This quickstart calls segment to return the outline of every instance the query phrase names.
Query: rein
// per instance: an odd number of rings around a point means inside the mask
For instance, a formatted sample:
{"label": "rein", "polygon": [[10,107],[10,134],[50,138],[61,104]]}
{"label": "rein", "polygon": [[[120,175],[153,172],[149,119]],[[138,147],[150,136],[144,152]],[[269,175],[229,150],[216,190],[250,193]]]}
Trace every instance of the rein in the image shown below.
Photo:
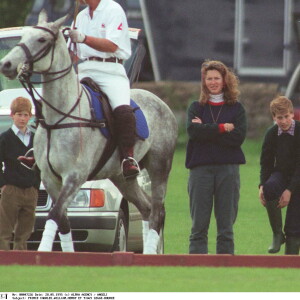
{"label": "rein", "polygon": [[[58,35],[53,32],[49,29],[45,27],[38,26],[34,26],[33,28],[40,29],[45,31],[49,33],[53,36],[53,42],[49,43],[39,51],[33,56],[30,51],[28,47],[23,43],[19,43],[16,45],[22,48],[25,53],[27,60],[25,63],[24,71],[25,71],[23,75],[21,71],[18,76],[20,80],[29,81],[27,79],[24,80],[24,77],[30,78],[33,74],[44,75],[57,75],[62,74],[59,76],[51,79],[47,81],[40,81],[38,82],[30,81],[33,84],[38,84],[51,82],[59,79],[65,76],[71,71],[72,67],[72,63],[66,68],[56,72],[50,72],[53,63],[55,46]],[[38,61],[45,57],[52,50],[51,57],[51,61],[50,65],[48,69],[42,72],[33,71],[33,64]],[[28,64],[28,67],[25,66]]]}
{"label": "rein", "polygon": [[[37,92],[33,84],[48,83],[60,79],[67,75],[71,71],[72,67],[72,63],[66,68],[56,72],[50,72],[53,63],[55,44],[58,34],[56,34],[46,27],[36,26],[33,28],[41,29],[50,33],[53,37],[53,42],[42,48],[36,55],[32,56],[27,46],[23,43],[17,44],[24,50],[27,59],[26,63],[30,66],[27,72],[18,77],[20,81],[32,98],[35,105],[38,101],[35,97],[33,90],[46,105],[59,114],[63,117],[53,125],[49,125],[44,122],[46,128],[58,128],[59,123],[61,123],[64,119],[69,118],[93,124],[91,127],[94,127],[94,120],[75,116],[71,114],[79,104],[83,93],[83,88],[81,91],[75,103],[68,113],[65,113],[54,106]],[[51,63],[48,69],[42,72],[33,71],[33,64],[46,56],[51,50],[52,49],[51,59]],[[61,74],[60,76],[46,81],[34,82],[30,80],[31,74],[54,75]],[[99,127],[106,127],[104,122],[101,123],[97,122]],[[74,123],[80,125],[82,123]],[[68,124],[64,124],[65,127]],[[72,124],[71,127],[75,127]]]}

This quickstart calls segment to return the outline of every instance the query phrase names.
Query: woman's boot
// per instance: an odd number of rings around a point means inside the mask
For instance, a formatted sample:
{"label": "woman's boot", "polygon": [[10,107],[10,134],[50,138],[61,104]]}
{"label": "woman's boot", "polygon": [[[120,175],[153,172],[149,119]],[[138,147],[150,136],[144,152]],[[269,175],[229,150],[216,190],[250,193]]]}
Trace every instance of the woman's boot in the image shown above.
{"label": "woman's boot", "polygon": [[271,245],[268,250],[269,253],[276,253],[280,251],[281,246],[285,241],[285,237],[282,231],[282,219],[281,208],[278,208],[278,200],[274,200],[272,201],[267,201],[266,203],[266,207],[269,219],[270,224],[273,232],[273,241]]}

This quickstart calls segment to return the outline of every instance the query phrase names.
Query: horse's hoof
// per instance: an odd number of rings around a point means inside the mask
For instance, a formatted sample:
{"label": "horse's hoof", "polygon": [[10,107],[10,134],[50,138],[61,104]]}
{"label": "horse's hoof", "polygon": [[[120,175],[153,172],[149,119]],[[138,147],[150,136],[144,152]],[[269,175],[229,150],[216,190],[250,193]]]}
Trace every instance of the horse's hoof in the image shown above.
{"label": "horse's hoof", "polygon": [[158,243],[160,238],[160,237],[158,234],[154,229],[150,229],[147,236],[147,240],[144,246],[144,249],[143,254],[157,254]]}
{"label": "horse's hoof", "polygon": [[43,233],[41,242],[39,246],[38,251],[43,251],[48,252],[52,251],[52,248],[56,233],[58,227],[56,223],[56,222],[51,219],[50,219],[46,221],[45,228]]}
{"label": "horse's hoof", "polygon": [[69,233],[65,234],[58,233],[61,241],[61,247],[63,252],[75,252],[74,249],[73,241],[72,240],[72,235],[70,231]]}
{"label": "horse's hoof", "polygon": [[147,244],[146,243],[149,231],[149,221],[142,221],[142,225],[143,241],[143,245]]}
{"label": "horse's hoof", "polygon": [[147,249],[142,253],[145,255],[156,255],[157,253],[157,252],[155,249],[153,252],[153,249]]}
{"label": "horse's hoof", "polygon": [[52,245],[50,248],[48,245],[44,245],[40,244],[40,246],[39,246],[37,251],[42,252],[51,252],[52,250]]}

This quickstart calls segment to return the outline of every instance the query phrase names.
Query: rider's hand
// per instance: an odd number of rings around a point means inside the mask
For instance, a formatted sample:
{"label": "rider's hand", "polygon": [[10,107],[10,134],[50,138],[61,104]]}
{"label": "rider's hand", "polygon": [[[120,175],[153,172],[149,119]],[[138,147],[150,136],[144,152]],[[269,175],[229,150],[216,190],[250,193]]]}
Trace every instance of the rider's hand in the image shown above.
{"label": "rider's hand", "polygon": [[86,39],[86,35],[82,33],[77,30],[69,30],[69,36],[72,42],[75,43],[84,43],[85,39]]}

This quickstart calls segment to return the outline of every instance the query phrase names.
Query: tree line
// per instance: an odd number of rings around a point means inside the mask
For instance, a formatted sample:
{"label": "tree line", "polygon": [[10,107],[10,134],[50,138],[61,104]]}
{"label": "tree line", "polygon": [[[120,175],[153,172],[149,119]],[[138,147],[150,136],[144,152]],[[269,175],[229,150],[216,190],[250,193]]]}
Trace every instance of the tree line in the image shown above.
{"label": "tree line", "polygon": [[11,27],[19,26],[23,26],[25,23],[26,18],[28,14],[31,10],[34,0],[0,0],[0,28]]}

